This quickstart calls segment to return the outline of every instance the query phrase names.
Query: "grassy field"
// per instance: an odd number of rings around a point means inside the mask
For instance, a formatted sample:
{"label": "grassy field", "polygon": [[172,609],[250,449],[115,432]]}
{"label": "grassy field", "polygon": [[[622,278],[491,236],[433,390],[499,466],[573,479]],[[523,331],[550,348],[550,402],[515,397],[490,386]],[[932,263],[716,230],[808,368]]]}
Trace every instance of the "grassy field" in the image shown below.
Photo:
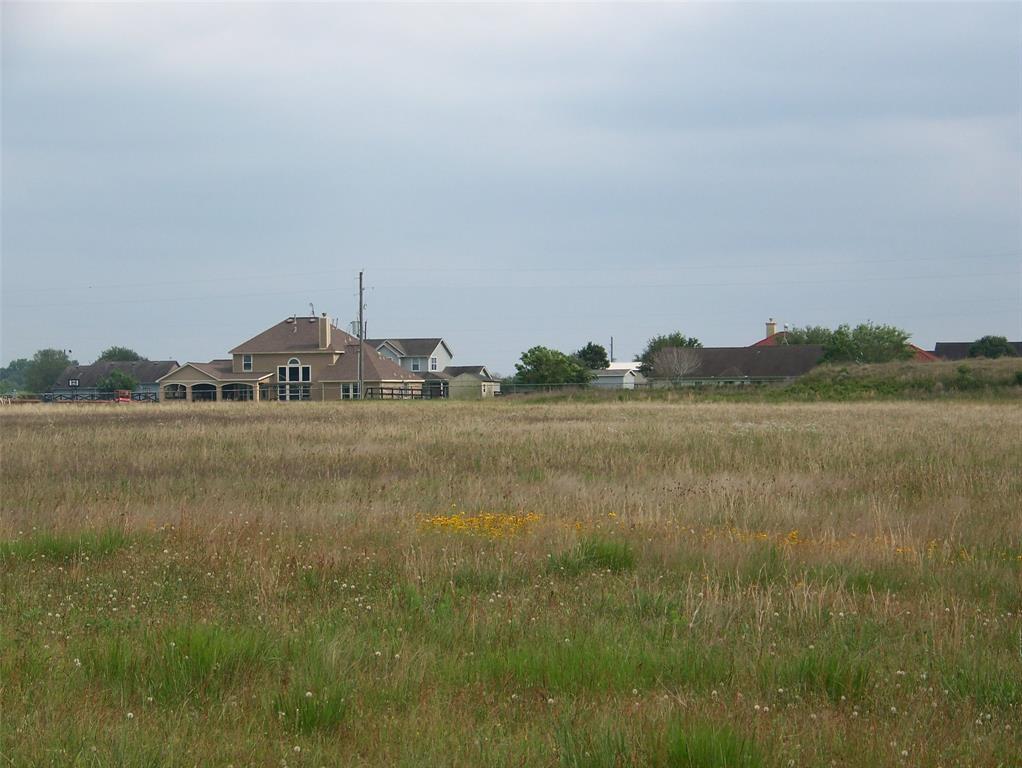
{"label": "grassy field", "polygon": [[0,765],[31,766],[943,766],[1022,766],[1022,410],[1016,402],[829,403],[537,403],[526,400],[500,403],[231,404],[180,406],[25,406],[0,412]]}

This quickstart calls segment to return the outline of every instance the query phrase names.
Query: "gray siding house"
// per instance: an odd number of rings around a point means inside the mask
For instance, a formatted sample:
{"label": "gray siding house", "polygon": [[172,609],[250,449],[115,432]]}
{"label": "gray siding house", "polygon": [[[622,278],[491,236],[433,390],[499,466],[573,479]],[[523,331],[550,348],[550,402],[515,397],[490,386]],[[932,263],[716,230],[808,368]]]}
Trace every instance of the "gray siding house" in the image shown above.
{"label": "gray siding house", "polygon": [[373,347],[383,356],[399,364],[403,369],[415,373],[441,373],[452,363],[453,354],[445,341],[441,338],[381,338],[379,339],[366,339],[365,343]]}

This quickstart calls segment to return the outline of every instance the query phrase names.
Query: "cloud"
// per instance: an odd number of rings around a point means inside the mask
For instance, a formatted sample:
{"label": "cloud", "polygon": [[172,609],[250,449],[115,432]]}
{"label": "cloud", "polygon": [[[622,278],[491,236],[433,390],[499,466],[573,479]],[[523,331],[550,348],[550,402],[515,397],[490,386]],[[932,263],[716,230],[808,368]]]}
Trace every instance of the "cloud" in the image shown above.
{"label": "cloud", "polygon": [[[326,290],[360,267],[376,269],[374,307],[380,332],[466,334],[458,352],[488,363],[489,347],[525,348],[541,330],[563,347],[582,343],[574,336],[612,324],[626,346],[675,324],[710,341],[737,343],[768,314],[822,322],[851,321],[900,301],[911,314],[939,313],[957,290],[1005,298],[1003,279],[945,280],[910,298],[891,298],[914,265],[897,258],[939,257],[934,274],[963,272],[959,257],[1000,252],[1019,245],[1019,6],[800,4],[373,5],[252,3],[66,4],[6,3],[3,28],[4,344],[30,353],[43,339],[10,305],[33,303],[16,292],[63,287],[66,306],[45,320],[55,336],[80,325],[73,301],[88,299],[96,336],[119,314],[101,300],[126,300],[117,291],[81,287],[116,284],[123,269],[146,275],[126,299],[143,302],[152,343],[183,357],[220,354],[238,339],[194,331],[222,311],[246,318],[241,336],[293,310],[305,297],[346,307],[351,286]],[[825,303],[799,276],[834,280],[835,300]],[[644,311],[604,319],[599,306],[623,299]],[[545,324],[566,303],[576,307],[574,318]],[[485,271],[555,266],[563,273]],[[186,291],[178,283],[185,274],[197,279]],[[428,307],[431,329],[416,327]]]}

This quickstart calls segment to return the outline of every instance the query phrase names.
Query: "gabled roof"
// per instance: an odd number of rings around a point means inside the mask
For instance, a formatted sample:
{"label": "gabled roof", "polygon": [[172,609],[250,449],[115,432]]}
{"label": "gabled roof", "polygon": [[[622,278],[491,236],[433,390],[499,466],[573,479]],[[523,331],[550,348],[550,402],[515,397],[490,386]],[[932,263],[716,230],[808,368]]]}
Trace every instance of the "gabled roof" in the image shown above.
{"label": "gabled roof", "polygon": [[365,339],[364,343],[381,352],[385,348],[390,349],[396,356],[401,357],[407,356],[403,347],[397,340],[378,339],[374,340],[369,339]]}
{"label": "gabled roof", "polygon": [[429,357],[439,346],[443,345],[449,356],[453,357],[453,353],[442,338],[388,338],[366,339],[367,343],[378,349],[386,344],[392,347],[401,357]]}
{"label": "gabled roof", "polygon": [[[327,351],[319,348],[319,317],[302,316],[285,319],[232,349],[229,354],[257,354]],[[352,343],[357,344],[357,338],[331,324],[331,343],[328,351],[342,352]]]}
{"label": "gabled roof", "polygon": [[52,388],[66,388],[70,379],[78,379],[80,388],[94,388],[113,371],[120,371],[130,376],[142,384],[154,384],[160,378],[178,367],[177,361],[101,361],[88,365],[68,366],[53,383]]}
{"label": "gabled roof", "polygon": [[453,378],[458,376],[467,374],[475,377],[483,381],[497,381],[497,379],[493,378],[485,366],[478,365],[476,366],[449,366],[444,369],[444,373]]}
{"label": "gabled roof", "polygon": [[[936,342],[934,350],[934,356],[948,360],[958,360],[968,358],[970,350],[974,342]],[[1008,342],[1015,350],[1018,355],[1022,356],[1022,341]]]}

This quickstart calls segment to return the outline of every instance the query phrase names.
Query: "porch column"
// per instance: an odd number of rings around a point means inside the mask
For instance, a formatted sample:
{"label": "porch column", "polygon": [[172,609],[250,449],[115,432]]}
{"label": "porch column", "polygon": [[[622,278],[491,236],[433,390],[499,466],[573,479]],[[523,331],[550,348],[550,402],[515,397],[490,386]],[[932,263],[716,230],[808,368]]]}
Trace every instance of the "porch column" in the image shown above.
{"label": "porch column", "polygon": [[193,402],[192,384],[186,384],[186,402]]}
{"label": "porch column", "polygon": [[252,401],[258,402],[260,397],[260,389],[259,382],[253,382],[252,387]]}
{"label": "porch column", "polygon": [[216,397],[216,401],[219,402],[223,400],[222,390],[223,384],[216,384],[215,387]]}

